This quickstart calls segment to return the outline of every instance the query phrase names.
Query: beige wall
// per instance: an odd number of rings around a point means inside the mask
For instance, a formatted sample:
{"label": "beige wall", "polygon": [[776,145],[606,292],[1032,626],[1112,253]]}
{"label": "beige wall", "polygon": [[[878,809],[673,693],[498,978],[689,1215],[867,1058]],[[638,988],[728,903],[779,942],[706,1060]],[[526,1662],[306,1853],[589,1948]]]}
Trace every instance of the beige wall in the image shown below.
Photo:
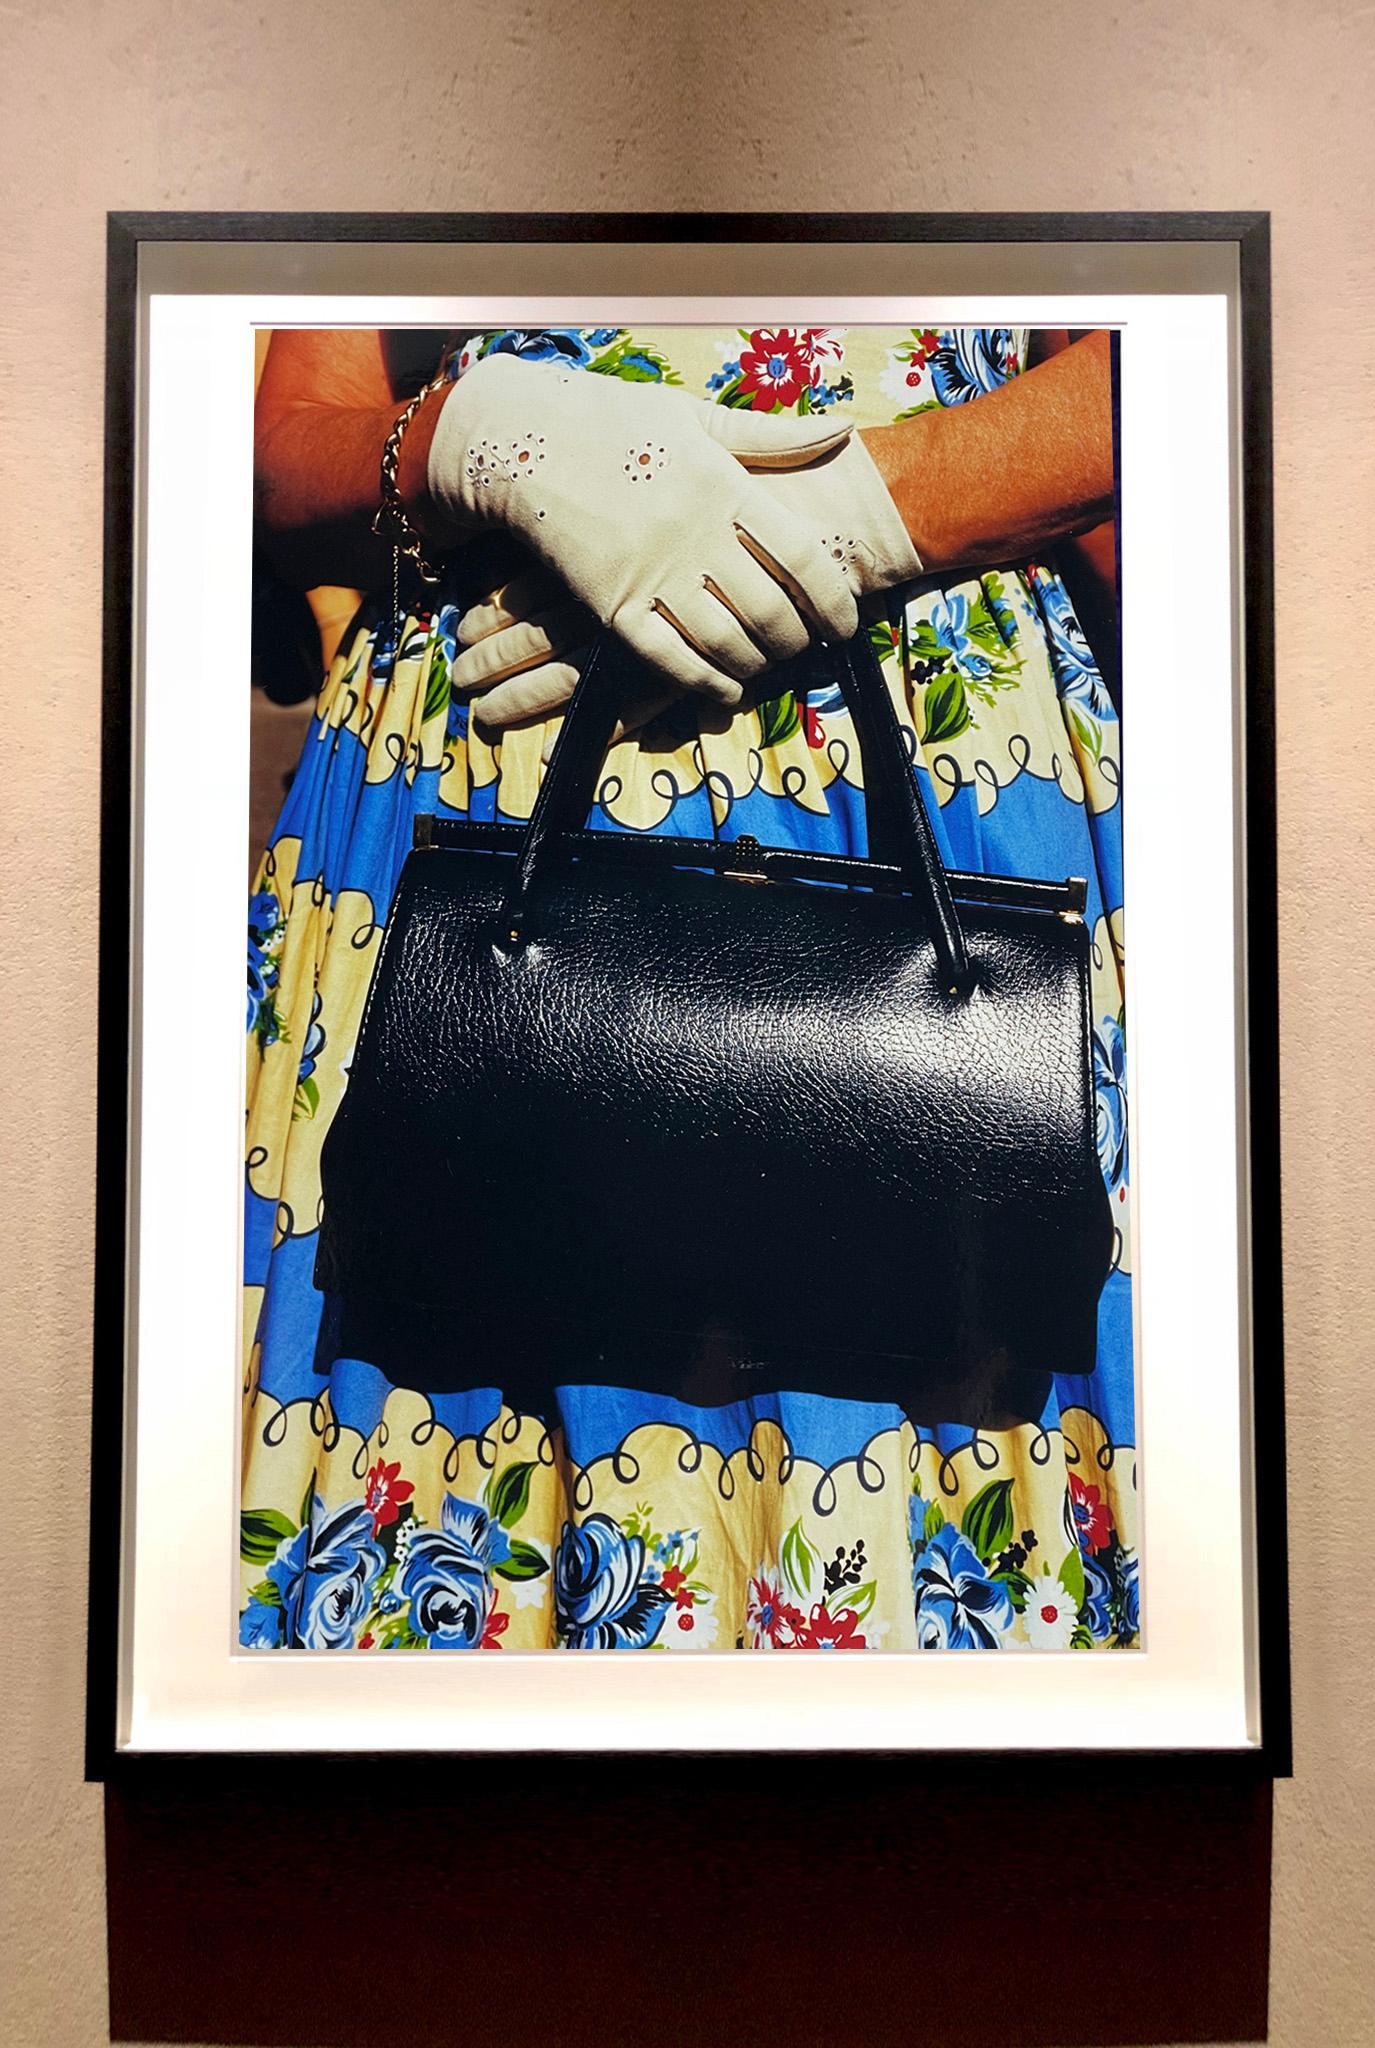
{"label": "beige wall", "polygon": [[[1375,633],[1375,24],[1368,8],[1174,0],[1168,6],[847,5],[751,9],[581,0],[268,7],[126,0],[5,9],[0,320],[4,405],[4,1173],[1,1496],[6,1966],[14,2044],[85,2045],[106,2039],[106,1870],[101,1793],[80,1783],[94,1053],[103,218],[105,208],[1270,208],[1274,211],[1281,885],[1297,1775],[1275,1800],[1270,2038],[1333,2047],[1374,2039],[1370,1909],[1375,1894],[1375,1616],[1372,1615],[1371,634]],[[1267,1835],[1264,1802],[1167,1792],[1050,1794],[1023,1771],[974,1795],[915,1790],[850,1817],[819,1777],[780,1795],[744,1786],[697,1837],[670,1782],[647,1832],[632,1797],[608,1795],[611,1818],[566,1828],[558,1792],[544,1797],[547,1826],[510,1785],[267,1793],[193,1808],[171,1795],[117,1803],[108,1818],[118,2025],[132,2038],[765,2039],[769,2002],[798,2041],[1259,2038]],[[579,1947],[567,1932],[590,1857],[622,1923]],[[795,1873],[780,1888],[741,1878],[763,1847]],[[796,1887],[801,1922],[770,1921],[765,1892]],[[963,1874],[967,1905],[932,1898],[933,1871]],[[475,1949],[470,1907],[500,1874],[505,1895],[489,1901]],[[1185,766],[1191,801],[1207,802],[1212,763]],[[424,1897],[446,1901],[426,1967]],[[808,1834],[807,1803],[833,1801],[821,1836]]]}

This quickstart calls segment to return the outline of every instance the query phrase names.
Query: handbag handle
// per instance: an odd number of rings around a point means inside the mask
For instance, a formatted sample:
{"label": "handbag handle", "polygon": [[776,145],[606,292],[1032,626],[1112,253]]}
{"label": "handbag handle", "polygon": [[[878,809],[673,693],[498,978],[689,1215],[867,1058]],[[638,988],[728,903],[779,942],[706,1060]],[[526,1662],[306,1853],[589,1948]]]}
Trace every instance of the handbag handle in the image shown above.
{"label": "handbag handle", "polygon": [[[862,628],[852,642],[815,649],[812,657],[824,663],[824,680],[837,682],[852,718],[864,776],[866,824],[870,858],[898,870],[926,918],[943,984],[953,995],[966,993],[970,985],[969,961],[960,921],[926,808],[904,745],[901,728],[875,654]],[[632,657],[614,634],[599,635],[573,696],[526,829],[501,917],[509,944],[519,943],[532,888],[539,874],[556,860],[559,842],[583,825],[596,799],[598,777],[610,745],[626,683],[638,672]]]}

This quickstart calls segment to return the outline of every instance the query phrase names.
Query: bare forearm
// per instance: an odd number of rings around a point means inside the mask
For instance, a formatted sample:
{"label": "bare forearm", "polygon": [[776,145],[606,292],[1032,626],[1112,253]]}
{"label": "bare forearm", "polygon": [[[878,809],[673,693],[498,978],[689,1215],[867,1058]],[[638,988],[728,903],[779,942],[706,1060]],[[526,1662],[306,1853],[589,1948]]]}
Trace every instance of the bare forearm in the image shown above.
{"label": "bare forearm", "polygon": [[[358,406],[289,398],[276,403],[259,405],[255,444],[256,508],[260,532],[280,576],[304,589],[324,582],[369,588],[387,574],[390,548],[370,531],[380,496],[379,475],[383,446],[401,407],[394,403]],[[408,515],[420,530],[427,528],[426,459],[443,392],[424,402],[402,438],[398,485]]]}
{"label": "bare forearm", "polygon": [[1113,486],[1110,337],[1094,333],[976,403],[926,413],[889,426],[863,430],[863,437],[926,569],[935,570],[1025,559],[1059,538],[1091,528],[1112,510]]}

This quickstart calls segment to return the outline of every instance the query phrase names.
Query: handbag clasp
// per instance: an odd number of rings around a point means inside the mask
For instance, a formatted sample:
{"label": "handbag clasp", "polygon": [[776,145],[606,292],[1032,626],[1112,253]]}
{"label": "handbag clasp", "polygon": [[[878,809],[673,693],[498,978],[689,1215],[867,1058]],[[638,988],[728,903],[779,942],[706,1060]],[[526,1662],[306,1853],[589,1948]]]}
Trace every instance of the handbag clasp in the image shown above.
{"label": "handbag clasp", "polygon": [[723,878],[753,883],[767,883],[770,879],[764,869],[764,849],[752,834],[744,833],[731,843],[731,865],[722,868]]}

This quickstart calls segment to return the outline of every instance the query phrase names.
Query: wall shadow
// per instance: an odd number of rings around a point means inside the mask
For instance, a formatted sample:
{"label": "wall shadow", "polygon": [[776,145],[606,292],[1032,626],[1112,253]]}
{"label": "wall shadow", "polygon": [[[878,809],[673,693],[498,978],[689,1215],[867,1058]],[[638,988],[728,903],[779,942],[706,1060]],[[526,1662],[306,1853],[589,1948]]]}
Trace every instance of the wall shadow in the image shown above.
{"label": "wall shadow", "polygon": [[956,1774],[928,1763],[780,1757],[746,1760],[560,1761],[277,1766],[235,1775],[154,1767],[106,1793],[112,2040],[288,2048],[377,2048],[378,2042],[587,2048],[753,2048],[782,2040],[828,2048],[923,2040],[955,2048],[1257,2041],[1266,2035],[1271,1821],[1270,1785],[1154,1771],[1074,1770],[1015,1759]]}

